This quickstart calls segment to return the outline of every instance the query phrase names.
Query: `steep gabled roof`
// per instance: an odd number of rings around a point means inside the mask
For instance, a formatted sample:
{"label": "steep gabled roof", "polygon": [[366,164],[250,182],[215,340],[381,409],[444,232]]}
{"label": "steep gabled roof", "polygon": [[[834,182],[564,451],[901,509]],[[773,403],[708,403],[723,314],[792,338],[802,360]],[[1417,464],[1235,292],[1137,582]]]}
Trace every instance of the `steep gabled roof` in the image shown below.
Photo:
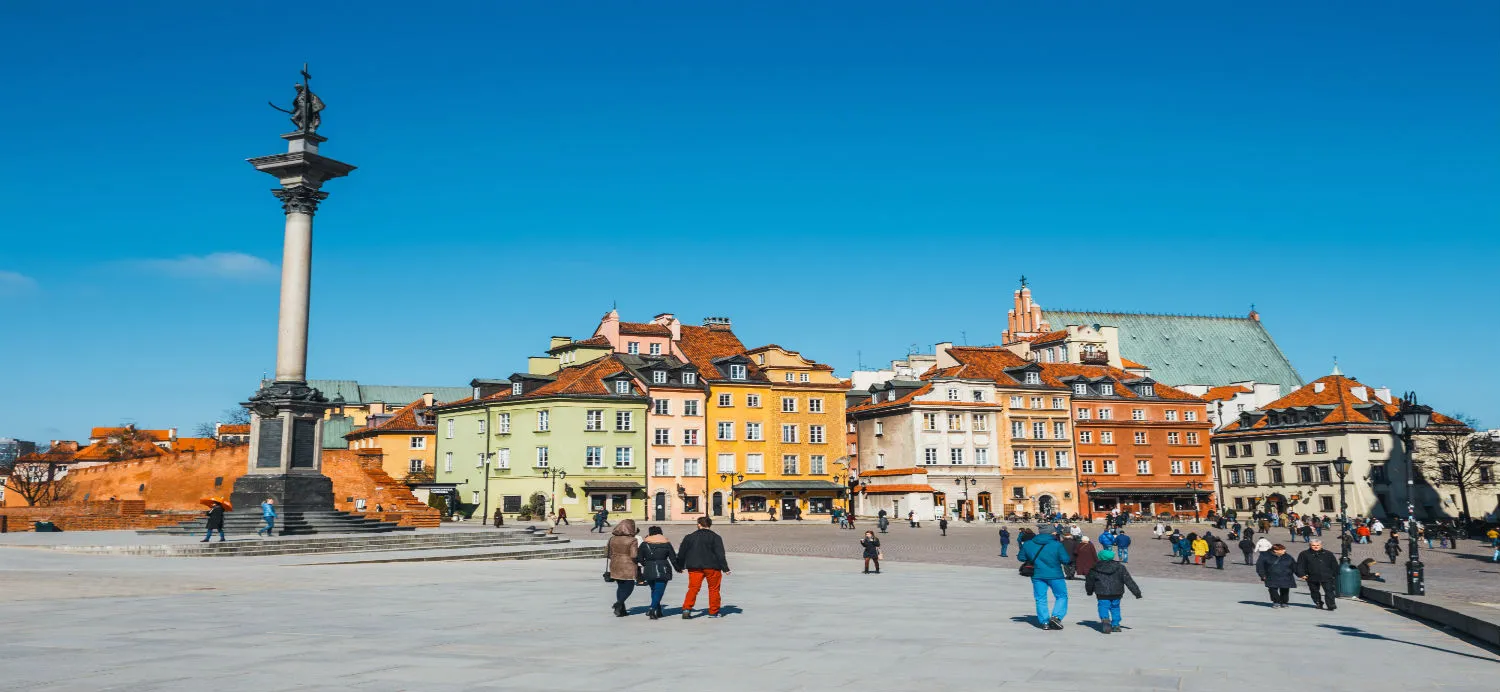
{"label": "steep gabled roof", "polygon": [[703,378],[709,381],[731,381],[720,375],[715,361],[734,356],[745,358],[748,366],[746,382],[766,383],[770,381],[746,354],[744,345],[729,329],[682,325],[679,347],[691,363],[696,367]]}
{"label": "steep gabled roof", "polygon": [[628,368],[616,357],[612,355],[581,365],[565,368],[555,373],[556,379],[519,396],[512,396],[509,398],[526,399],[553,396],[618,396],[606,385],[606,380],[618,375],[633,377]]}
{"label": "steep gabled roof", "polygon": [[[437,424],[423,424],[420,415],[426,407],[424,399],[418,399],[403,407],[374,425],[353,431],[347,436],[354,437],[360,437],[388,433],[431,432],[435,432]],[[440,403],[435,401],[434,408]]]}
{"label": "steep gabled roof", "polygon": [[[1400,411],[1400,398],[1382,399],[1374,388],[1341,374],[1332,374],[1313,381],[1270,403],[1250,415],[1252,423],[1246,428],[1244,418],[1237,419],[1222,428],[1224,432],[1272,427],[1271,416],[1265,414],[1292,411],[1322,413],[1318,420],[1321,424],[1382,423]],[[1431,423],[1438,425],[1460,425],[1458,421],[1434,411]],[[1355,388],[1364,388],[1364,398],[1355,395]]]}
{"label": "steep gabled roof", "polygon": [[1053,343],[1065,341],[1069,334],[1068,330],[1063,329],[1055,331],[1039,334],[1026,340],[1034,346],[1038,346]]}
{"label": "steep gabled roof", "polygon": [[1251,381],[1280,384],[1284,391],[1303,385],[1303,381],[1258,318],[1051,310],[1043,310],[1043,318],[1053,326],[1101,324],[1119,328],[1120,357],[1147,364],[1157,380],[1173,385],[1195,384],[1221,386],[1236,382]]}
{"label": "steep gabled roof", "polygon": [[672,334],[671,330],[667,326],[651,323],[620,322],[619,325],[621,335],[665,337],[670,338]]}
{"label": "steep gabled roof", "polygon": [[1207,401],[1229,400],[1240,394],[1254,393],[1252,389],[1242,385],[1228,385],[1210,388],[1200,397]]}

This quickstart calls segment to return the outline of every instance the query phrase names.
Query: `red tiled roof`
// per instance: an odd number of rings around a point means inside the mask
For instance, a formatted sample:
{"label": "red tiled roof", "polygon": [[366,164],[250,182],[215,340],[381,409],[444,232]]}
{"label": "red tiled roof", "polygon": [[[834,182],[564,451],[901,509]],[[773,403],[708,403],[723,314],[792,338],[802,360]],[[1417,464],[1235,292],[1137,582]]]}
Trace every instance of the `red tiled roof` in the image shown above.
{"label": "red tiled roof", "polygon": [[[90,439],[105,439],[111,436],[116,436],[126,431],[128,427],[97,427],[91,429]],[[165,442],[171,440],[171,430],[150,430],[136,429],[137,433],[143,434],[153,441]]]}
{"label": "red tiled roof", "polygon": [[937,492],[933,487],[927,484],[891,484],[889,485],[877,485],[861,486],[860,491],[867,494],[887,494],[917,492],[928,493]]}
{"label": "red tiled roof", "polygon": [[128,449],[117,455],[115,449],[106,442],[102,441],[91,445],[79,451],[75,457],[75,461],[111,461],[146,458],[165,455],[165,453],[160,447],[148,442],[139,442],[129,445]]}
{"label": "red tiled roof", "polygon": [[1036,335],[1027,339],[1032,345],[1039,345],[1052,343],[1061,341],[1065,341],[1068,335],[1068,331],[1064,329]]}
{"label": "red tiled roof", "polygon": [[1205,392],[1200,398],[1209,401],[1228,400],[1234,398],[1237,394],[1254,393],[1251,389],[1242,385],[1228,385],[1226,386],[1212,387]]}
{"label": "red tiled roof", "polygon": [[852,413],[894,407],[909,403],[915,398],[932,391],[932,383],[926,383],[921,387],[911,391],[893,401],[882,400],[872,403],[868,399],[857,405],[848,408],[847,412]]}
{"label": "red tiled roof", "polygon": [[1122,367],[1133,369],[1150,369],[1149,366],[1121,357]]}
{"label": "red tiled roof", "polygon": [[[1108,366],[1083,365],[1060,363],[1043,363],[1043,381],[1057,381],[1062,384],[1057,378],[1071,376],[1081,376],[1093,378],[1107,377],[1116,381],[1115,394],[1124,398],[1140,398],[1128,387],[1124,385],[1124,380],[1136,379],[1136,376],[1121,369]],[[1157,382],[1152,385],[1156,398],[1170,400],[1202,401],[1199,397],[1167,385]]]}
{"label": "red tiled roof", "polygon": [[[1368,423],[1375,422],[1359,410],[1372,403],[1380,406],[1388,417],[1399,413],[1400,399],[1393,396],[1389,401],[1380,399],[1374,388],[1342,375],[1329,375],[1318,379],[1264,406],[1262,410],[1275,411],[1312,407],[1334,407],[1322,418],[1321,423]],[[1459,421],[1434,411],[1431,423],[1442,425],[1460,425]],[[1251,424],[1250,429],[1268,428],[1268,417],[1262,417]],[[1240,420],[1235,420],[1224,427],[1223,432],[1243,430]],[[1355,396],[1353,390],[1358,387],[1365,388],[1365,400]],[[1317,391],[1319,382],[1323,385],[1321,391]]]}
{"label": "red tiled roof", "polygon": [[619,326],[621,335],[651,336],[664,337],[671,337],[672,333],[669,327],[652,323],[642,323],[620,322]]}
{"label": "red tiled roof", "polygon": [[[398,410],[394,414],[375,425],[356,430],[348,434],[346,438],[362,437],[373,434],[404,432],[428,432],[436,430],[436,424],[423,424],[418,415],[419,411],[425,404],[425,399],[418,399]],[[436,407],[439,402],[433,402]]]}
{"label": "red tiled roof", "polygon": [[218,441],[213,438],[187,438],[179,437],[173,444],[173,451],[181,452],[200,451],[212,451],[218,448]]}
{"label": "red tiled roof", "polygon": [[606,337],[601,335],[597,335],[589,338],[577,341],[573,341],[548,350],[548,353],[555,353],[577,347],[610,347],[611,345]]}
{"label": "red tiled roof", "polygon": [[928,473],[927,469],[919,467],[905,468],[873,469],[872,470],[864,471],[859,474],[860,478],[871,477],[896,476]]}
{"label": "red tiled roof", "polygon": [[486,400],[505,398],[528,398],[567,395],[609,395],[614,393],[602,379],[622,372],[629,373],[628,368],[612,355],[581,365],[565,368],[555,373],[556,379],[534,389],[518,397],[511,395],[510,391],[506,390],[486,398]]}
{"label": "red tiled roof", "polygon": [[[681,329],[681,337],[678,345],[690,363],[696,367],[703,379],[711,381],[720,381],[726,379],[719,375],[717,367],[713,364],[714,360],[734,355],[746,355],[744,346],[731,330],[697,326],[683,325]],[[747,382],[758,382],[763,383],[769,381],[753,361],[748,363]]]}
{"label": "red tiled roof", "polygon": [[220,425],[218,432],[222,435],[248,435],[250,432],[250,424],[239,424],[237,425]]}

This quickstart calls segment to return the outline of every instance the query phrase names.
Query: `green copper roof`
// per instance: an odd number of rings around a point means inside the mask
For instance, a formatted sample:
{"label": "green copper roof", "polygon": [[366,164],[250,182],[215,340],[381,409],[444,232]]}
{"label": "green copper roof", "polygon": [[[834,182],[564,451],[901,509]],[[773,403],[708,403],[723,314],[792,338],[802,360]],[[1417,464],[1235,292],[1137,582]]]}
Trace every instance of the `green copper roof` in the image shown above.
{"label": "green copper roof", "polygon": [[469,387],[364,385],[352,380],[309,380],[308,385],[317,389],[331,401],[340,395],[348,405],[365,404],[378,401],[390,405],[403,406],[419,399],[425,393],[433,393],[435,399],[440,402],[453,401],[471,396],[472,391]]}
{"label": "green copper roof", "polygon": [[323,428],[323,449],[348,449],[348,442],[345,436],[354,430],[353,418],[348,416],[332,416],[324,421]]}
{"label": "green copper roof", "polygon": [[1070,325],[1102,325],[1118,327],[1121,357],[1150,366],[1152,378],[1169,385],[1199,384],[1211,386],[1223,386],[1234,382],[1249,381],[1280,384],[1284,393],[1303,385],[1303,381],[1259,320],[1242,317],[1228,317],[1048,310],[1043,310],[1043,317],[1055,330]]}

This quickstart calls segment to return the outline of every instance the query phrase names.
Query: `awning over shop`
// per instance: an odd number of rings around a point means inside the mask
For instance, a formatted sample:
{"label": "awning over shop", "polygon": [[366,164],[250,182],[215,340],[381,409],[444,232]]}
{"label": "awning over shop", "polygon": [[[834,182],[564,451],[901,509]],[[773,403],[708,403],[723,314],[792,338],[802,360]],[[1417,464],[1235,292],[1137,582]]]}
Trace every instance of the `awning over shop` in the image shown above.
{"label": "awning over shop", "polygon": [[784,491],[805,492],[836,492],[840,493],[846,490],[844,486],[825,480],[750,480],[741,483],[733,487],[736,493],[742,493],[750,491],[780,492]]}
{"label": "awning over shop", "polygon": [[867,494],[887,494],[922,493],[933,493],[937,492],[931,485],[925,484],[887,484],[885,485],[867,485],[861,487],[861,492]]}
{"label": "awning over shop", "polygon": [[1209,497],[1213,491],[1209,489],[1196,489],[1185,487],[1140,487],[1136,488],[1123,487],[1119,488],[1101,488],[1089,489],[1088,494],[1092,497],[1118,498],[1123,497],[1155,497],[1160,498],[1183,497],[1191,497],[1196,493],[1199,498]]}
{"label": "awning over shop", "polygon": [[586,480],[583,484],[584,491],[630,491],[645,490],[644,485],[638,482],[630,480]]}

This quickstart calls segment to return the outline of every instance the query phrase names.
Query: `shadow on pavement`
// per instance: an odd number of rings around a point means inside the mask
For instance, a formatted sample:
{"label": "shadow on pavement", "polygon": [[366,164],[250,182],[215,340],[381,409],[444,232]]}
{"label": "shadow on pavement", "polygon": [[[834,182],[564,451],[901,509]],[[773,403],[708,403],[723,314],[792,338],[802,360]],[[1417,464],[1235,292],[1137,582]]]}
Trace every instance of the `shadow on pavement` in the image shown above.
{"label": "shadow on pavement", "polygon": [[1326,624],[1321,624],[1317,627],[1335,630],[1344,635],[1368,639],[1382,640],[1405,644],[1470,658],[1492,662],[1500,662],[1500,658],[1488,656],[1480,656],[1409,641],[1391,638],[1386,636],[1368,632],[1355,627]]}
{"label": "shadow on pavement", "polygon": [[[1247,600],[1242,600],[1237,602],[1246,605],[1251,605],[1265,607],[1271,607],[1271,602]],[[1304,608],[1316,608],[1316,606],[1308,603],[1289,603],[1287,607]]]}

